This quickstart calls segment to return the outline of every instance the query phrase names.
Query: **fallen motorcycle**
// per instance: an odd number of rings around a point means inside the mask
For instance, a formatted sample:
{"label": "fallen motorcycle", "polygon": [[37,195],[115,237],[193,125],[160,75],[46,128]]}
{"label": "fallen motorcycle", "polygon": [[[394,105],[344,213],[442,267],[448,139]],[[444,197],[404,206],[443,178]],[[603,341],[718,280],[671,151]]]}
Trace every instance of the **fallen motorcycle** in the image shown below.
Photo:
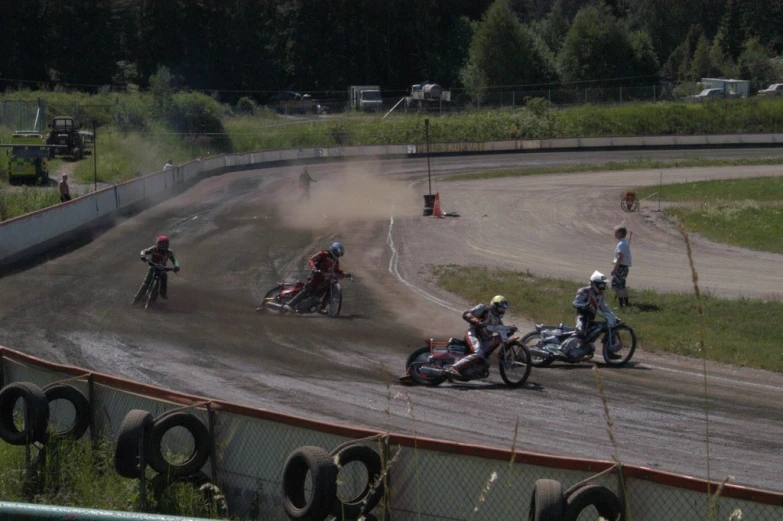
{"label": "fallen motorcycle", "polygon": [[561,324],[557,327],[540,324],[536,324],[536,331],[529,333],[523,337],[521,341],[530,352],[531,364],[536,367],[547,367],[557,360],[572,364],[587,361],[593,358],[595,351],[595,342],[601,337],[603,359],[609,366],[623,366],[631,360],[637,345],[634,330],[612,315],[602,315],[606,319],[595,323],[592,329],[588,332],[584,341],[577,337],[575,328]]}
{"label": "fallen motorcycle", "polygon": [[[318,313],[332,317],[339,316],[342,305],[343,294],[339,280],[346,277],[353,279],[350,274],[333,273],[326,273],[328,283],[320,290],[296,304],[294,311],[300,314]],[[280,282],[267,292],[257,311],[261,312],[274,311],[285,314],[284,306],[295,296],[304,290],[306,283],[302,281],[294,282]]]}
{"label": "fallen motorcycle", "polygon": [[[436,386],[451,378],[447,369],[472,352],[466,341],[451,338],[447,341],[436,341],[429,339],[426,346],[415,350],[406,361],[407,372],[403,379],[409,378],[415,383],[428,386]],[[531,372],[530,355],[517,336],[511,336],[519,330],[514,326],[495,325],[486,327],[487,332],[492,335],[492,342],[486,349],[487,357],[500,346],[498,354],[500,375],[507,386],[514,388],[522,386]],[[489,376],[490,363],[486,358],[482,363],[466,368],[460,381],[466,381],[485,378]]]}

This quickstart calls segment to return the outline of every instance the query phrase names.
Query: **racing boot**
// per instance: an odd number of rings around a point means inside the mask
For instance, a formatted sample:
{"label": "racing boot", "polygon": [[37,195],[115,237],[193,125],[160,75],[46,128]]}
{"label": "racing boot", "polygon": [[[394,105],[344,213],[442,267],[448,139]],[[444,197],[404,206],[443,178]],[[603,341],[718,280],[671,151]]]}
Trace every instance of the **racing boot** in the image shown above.
{"label": "racing boot", "polygon": [[290,313],[294,313],[299,302],[303,300],[307,293],[303,290],[296,295],[286,304],[282,308],[283,312]]}
{"label": "racing boot", "polygon": [[463,372],[475,364],[483,362],[483,358],[479,354],[473,353],[461,359],[446,371],[446,375],[450,380],[467,381],[471,378],[463,376]]}

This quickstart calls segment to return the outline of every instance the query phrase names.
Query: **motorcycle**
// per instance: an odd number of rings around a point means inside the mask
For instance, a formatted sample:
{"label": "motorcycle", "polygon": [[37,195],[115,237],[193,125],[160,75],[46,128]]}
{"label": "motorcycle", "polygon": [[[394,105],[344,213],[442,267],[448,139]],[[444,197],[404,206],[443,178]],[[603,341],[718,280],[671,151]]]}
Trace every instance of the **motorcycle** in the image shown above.
{"label": "motorcycle", "polygon": [[[452,338],[447,341],[437,341],[429,339],[426,346],[418,349],[411,353],[406,362],[406,375],[402,378],[404,382],[409,378],[416,384],[428,386],[436,386],[451,378],[448,369],[458,361],[473,352],[467,342],[459,339]],[[499,370],[501,377],[506,385],[513,388],[521,387],[529,376],[531,369],[531,358],[527,349],[514,334],[519,330],[515,326],[497,325],[490,325],[485,328],[492,336],[492,342],[485,350],[489,355],[499,347]],[[485,378],[489,376],[490,363],[486,358],[482,363],[466,368],[460,380],[466,381]]]}
{"label": "motorcycle", "polygon": [[157,301],[159,295],[162,273],[171,271],[175,271],[175,268],[165,266],[148,261],[149,266],[153,267],[153,276],[147,289],[144,309],[146,310]]}
{"label": "motorcycle", "polygon": [[[338,317],[341,310],[343,295],[339,281],[346,277],[352,279],[351,274],[342,274],[330,272],[326,274],[328,283],[323,288],[296,304],[294,311],[300,314],[318,313],[332,317]],[[284,306],[295,296],[304,290],[306,283],[300,280],[294,282],[280,282],[267,292],[257,311],[261,312],[276,311],[282,314],[285,313]]]}
{"label": "motorcycle", "polygon": [[536,324],[536,331],[529,333],[523,337],[521,341],[529,351],[531,356],[531,364],[536,367],[547,367],[557,360],[572,364],[591,360],[595,354],[595,342],[603,335],[601,340],[603,358],[608,366],[623,366],[631,360],[637,345],[635,333],[632,328],[625,324],[613,315],[598,314],[606,320],[594,323],[592,329],[588,332],[584,341],[577,337],[575,328],[560,324],[556,327]]}

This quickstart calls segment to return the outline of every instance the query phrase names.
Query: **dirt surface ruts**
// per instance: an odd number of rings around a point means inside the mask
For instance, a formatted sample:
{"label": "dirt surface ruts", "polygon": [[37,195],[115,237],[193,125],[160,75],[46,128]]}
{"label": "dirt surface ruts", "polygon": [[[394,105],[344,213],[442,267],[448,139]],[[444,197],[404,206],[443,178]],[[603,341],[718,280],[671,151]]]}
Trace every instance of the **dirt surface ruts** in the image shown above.
{"label": "dirt surface ruts", "polygon": [[[421,217],[422,195],[427,190],[427,160],[330,163],[308,167],[314,179],[311,201],[298,201],[297,177],[302,167],[277,168],[229,174],[205,180],[188,191],[117,225],[77,250],[0,279],[0,343],[42,357],[169,388],[328,421],[500,447],[510,447],[519,421],[517,449],[566,456],[608,458],[614,453],[607,436],[603,410],[590,364],[534,370],[525,389],[507,390],[495,372],[488,382],[435,388],[402,387],[397,381],[408,354],[428,336],[445,337],[464,334],[460,313],[469,304],[430,285],[429,264],[489,265],[575,279],[575,287],[595,269],[611,271],[612,227],[624,221],[634,232],[632,286],[689,291],[690,273],[680,236],[654,212],[655,202],[645,201],[640,213],[626,214],[619,209],[620,194],[629,187],[658,183],[659,171],[621,172],[537,176],[466,182],[442,182],[441,174],[518,166],[606,162],[640,158],[782,156],[783,149],[505,155],[432,159],[433,181],[446,210],[457,210],[462,217],[442,220]],[[700,360],[646,353],[641,348],[628,368],[601,371],[618,442],[617,455],[623,462],[705,477],[706,463],[704,391]],[[733,475],[737,483],[783,491],[779,476],[783,446],[783,375],[710,363],[708,367],[711,470],[713,480]],[[253,312],[261,295],[278,280],[304,277],[307,256],[339,238],[347,247],[342,266],[356,278],[345,282],[343,316],[335,320],[314,316],[295,317],[261,316]],[[780,298],[783,293],[782,256],[748,251],[695,239],[694,253],[703,289],[719,295]],[[170,299],[147,313],[129,305],[146,269],[137,256],[159,233],[168,233],[183,270],[170,277]],[[758,167],[663,170],[664,183],[708,178],[782,174],[783,167]],[[523,331],[531,325],[512,318]]]}

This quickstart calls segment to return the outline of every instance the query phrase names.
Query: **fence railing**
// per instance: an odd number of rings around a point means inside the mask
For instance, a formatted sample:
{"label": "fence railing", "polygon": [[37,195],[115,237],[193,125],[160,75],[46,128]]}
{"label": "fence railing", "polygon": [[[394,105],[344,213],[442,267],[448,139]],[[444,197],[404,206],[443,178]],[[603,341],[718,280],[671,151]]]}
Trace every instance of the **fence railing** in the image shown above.
{"label": "fence railing", "polygon": [[[42,386],[66,379],[85,394],[91,403],[92,433],[114,439],[125,414],[132,409],[144,409],[156,415],[185,405],[214,432],[215,456],[204,470],[224,492],[233,515],[255,519],[284,519],[281,490],[282,473],[286,457],[299,446],[314,445],[330,450],[351,439],[382,435],[387,442],[376,446],[379,451],[387,447],[387,496],[375,512],[391,520],[509,520],[527,516],[532,487],[539,478],[557,479],[566,488],[615,466],[609,461],[562,458],[531,453],[460,444],[319,422],[241,405],[189,395],[73,367],[51,363],[0,346],[2,384],[24,381]],[[714,519],[752,519],[778,521],[783,515],[783,494],[726,484],[712,506],[706,481],[638,467],[622,466],[620,471],[604,473],[593,479],[624,499],[635,521],[668,519],[703,521],[709,506],[715,514]],[[340,496],[352,496],[363,479],[350,469],[338,478]],[[52,422],[67,422],[68,413],[52,402]],[[177,451],[177,445],[189,443],[181,437],[170,437],[168,450]]]}

